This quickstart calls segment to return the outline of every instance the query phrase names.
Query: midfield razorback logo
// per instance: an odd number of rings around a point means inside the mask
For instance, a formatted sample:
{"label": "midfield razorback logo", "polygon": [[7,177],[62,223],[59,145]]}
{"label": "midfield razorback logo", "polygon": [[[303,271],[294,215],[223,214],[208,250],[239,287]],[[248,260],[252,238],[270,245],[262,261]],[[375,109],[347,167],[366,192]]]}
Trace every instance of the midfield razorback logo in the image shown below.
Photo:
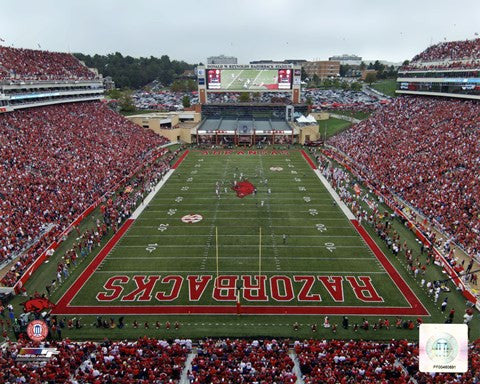
{"label": "midfield razorback logo", "polygon": [[255,186],[251,183],[248,181],[242,181],[240,182],[239,182],[234,186],[231,188],[236,192],[237,196],[237,197],[242,198],[253,193],[255,190]]}

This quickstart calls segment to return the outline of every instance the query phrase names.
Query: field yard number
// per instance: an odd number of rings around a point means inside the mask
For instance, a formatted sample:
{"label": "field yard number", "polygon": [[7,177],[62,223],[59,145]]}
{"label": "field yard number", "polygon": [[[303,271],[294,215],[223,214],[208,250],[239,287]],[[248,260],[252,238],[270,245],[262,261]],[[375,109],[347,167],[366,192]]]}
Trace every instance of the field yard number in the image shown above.
{"label": "field yard number", "polygon": [[158,226],[158,230],[162,232],[163,232],[168,229],[169,224],[161,224]]}
{"label": "field yard number", "polygon": [[177,202],[179,202],[183,201],[183,197],[179,196],[175,198],[176,203]]}
{"label": "field yard number", "polygon": [[313,216],[318,215],[318,211],[315,209],[309,209],[309,214]]}
{"label": "field yard number", "polygon": [[297,174],[298,172],[294,170],[291,170],[291,174]]}
{"label": "field yard number", "polygon": [[197,162],[202,162],[205,160],[202,158],[197,160],[199,161]]}
{"label": "field yard number", "polygon": [[171,216],[175,214],[177,210],[178,209],[169,209],[167,213],[167,214]]}
{"label": "field yard number", "polygon": [[285,160],[286,162],[290,162],[291,160],[287,158]]}
{"label": "field yard number", "polygon": [[308,203],[309,201],[310,203],[311,199],[309,196],[305,196],[304,195],[303,200]]}
{"label": "field yard number", "polygon": [[194,170],[190,172],[192,173],[190,174],[195,174],[199,171],[196,170]]}
{"label": "field yard number", "polygon": [[151,253],[156,250],[156,249],[158,246],[158,244],[156,243],[152,244],[148,244],[148,246],[146,248],[147,251]]}
{"label": "field yard number", "polygon": [[292,164],[288,164],[289,169],[290,168],[294,168],[295,166]]}
{"label": "field yard number", "polygon": [[180,189],[183,191],[188,191],[189,189],[189,187],[188,186],[184,186]]}
{"label": "field yard number", "polygon": [[296,177],[295,179],[294,177],[294,181],[297,182],[301,182],[301,179]]}
{"label": "field yard number", "polygon": [[306,191],[306,188],[304,186],[300,186],[298,187],[299,191]]}
{"label": "field yard number", "polygon": [[326,226],[323,224],[319,224],[321,223],[317,224],[316,225],[316,229],[321,232],[323,232],[327,230]]}
{"label": "field yard number", "polygon": [[199,164],[195,164],[196,169],[197,168],[201,167],[201,165]]}
{"label": "field yard number", "polygon": [[189,179],[188,177],[186,181],[188,182],[192,182],[193,180],[192,176],[191,178],[190,176]]}
{"label": "field yard number", "polygon": [[326,249],[330,251],[331,252],[333,252],[336,248],[334,243],[330,242],[326,242],[325,245]]}

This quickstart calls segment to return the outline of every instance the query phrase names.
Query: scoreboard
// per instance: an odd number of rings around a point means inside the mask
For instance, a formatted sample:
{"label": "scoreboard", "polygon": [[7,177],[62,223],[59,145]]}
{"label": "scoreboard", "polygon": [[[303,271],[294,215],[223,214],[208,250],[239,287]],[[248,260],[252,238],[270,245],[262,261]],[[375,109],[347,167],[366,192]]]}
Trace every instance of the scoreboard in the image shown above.
{"label": "scoreboard", "polygon": [[238,68],[206,68],[205,73],[207,90],[218,91],[230,91],[234,92],[251,91],[263,92],[274,91],[288,91],[292,90],[292,85],[295,71],[291,68],[258,68],[251,66],[232,66],[230,67],[240,67]]}
{"label": "scoreboard", "polygon": [[278,70],[278,88],[281,89],[291,89],[292,79],[292,70],[290,69],[282,69]]}
{"label": "scoreboard", "polygon": [[279,63],[273,64],[210,64],[206,66],[201,65],[196,68],[196,72],[198,83],[199,100],[201,105],[207,103],[209,93],[262,93],[277,92],[285,94],[289,93],[293,103],[300,103],[301,79],[301,68],[299,65]]}

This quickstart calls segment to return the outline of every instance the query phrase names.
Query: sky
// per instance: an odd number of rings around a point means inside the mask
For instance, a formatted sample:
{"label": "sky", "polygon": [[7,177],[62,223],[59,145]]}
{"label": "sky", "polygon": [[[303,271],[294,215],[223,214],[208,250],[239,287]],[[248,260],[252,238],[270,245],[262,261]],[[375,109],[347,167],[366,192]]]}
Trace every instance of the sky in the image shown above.
{"label": "sky", "polygon": [[239,64],[261,59],[281,60],[286,59],[327,60],[330,56],[340,54],[356,54],[367,60],[379,59],[394,62],[401,62],[412,57],[432,44],[443,41],[471,39],[480,36],[480,0],[327,0],[116,0],[19,0],[5,2],[0,14],[0,44],[18,47],[90,54],[104,54],[118,52],[136,57],[168,55],[172,59],[182,60],[193,64],[206,61],[206,57],[222,54],[237,57]]}

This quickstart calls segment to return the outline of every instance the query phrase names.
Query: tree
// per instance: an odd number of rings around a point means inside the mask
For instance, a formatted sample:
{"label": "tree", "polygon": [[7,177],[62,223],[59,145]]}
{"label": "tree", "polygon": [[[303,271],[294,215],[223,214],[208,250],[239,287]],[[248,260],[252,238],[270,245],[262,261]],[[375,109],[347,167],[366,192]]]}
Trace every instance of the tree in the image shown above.
{"label": "tree", "polygon": [[190,97],[188,95],[184,95],[186,96],[183,96],[182,100],[182,104],[184,108],[188,108],[191,106]]}
{"label": "tree", "polygon": [[197,82],[195,80],[191,79],[187,80],[187,91],[192,92],[197,90]]}
{"label": "tree", "polygon": [[106,95],[111,99],[115,99],[117,100],[121,98],[122,96],[122,92],[120,90],[116,89],[112,89],[108,91],[107,90]]}
{"label": "tree", "polygon": [[306,99],[306,104],[309,106],[313,105],[313,101],[311,97],[309,95]]}
{"label": "tree", "polygon": [[123,92],[119,100],[119,105],[121,113],[122,112],[133,112],[136,110],[135,106],[131,97],[131,92],[127,91],[128,92]]}
{"label": "tree", "polygon": [[364,70],[366,69],[366,65],[365,62],[362,61],[359,67],[360,70]]}
{"label": "tree", "polygon": [[178,80],[174,80],[170,88],[171,91],[174,92],[181,92],[185,91],[185,85],[184,81]]}
{"label": "tree", "polygon": [[323,81],[322,86],[326,88],[332,88],[333,84],[332,80],[328,78],[325,78]]}
{"label": "tree", "polygon": [[377,80],[377,74],[374,72],[370,72],[366,74],[365,82],[366,82],[370,85]]}
{"label": "tree", "polygon": [[239,100],[241,102],[249,102],[250,100],[250,93],[246,92],[242,92],[240,95]]}
{"label": "tree", "polygon": [[74,54],[78,59],[82,61],[89,67],[96,68],[101,75],[106,76],[111,76],[118,88],[129,88],[138,89],[150,83],[155,80],[159,80],[165,86],[171,85],[176,76],[181,75],[184,71],[193,69],[193,65],[188,64],[182,61],[172,60],[166,55],[159,58],[153,56],[136,58],[129,56],[124,57],[121,53],[117,52],[104,55],[86,55],[79,53]]}
{"label": "tree", "polygon": [[361,83],[360,83],[356,81],[351,84],[351,90],[354,91],[360,91],[362,90],[362,86]]}
{"label": "tree", "polygon": [[345,77],[350,69],[353,68],[349,65],[347,64],[345,65],[340,65],[340,69],[339,73],[341,77]]}
{"label": "tree", "polygon": [[306,81],[306,80],[308,77],[308,75],[303,66],[301,68],[301,81]]}

